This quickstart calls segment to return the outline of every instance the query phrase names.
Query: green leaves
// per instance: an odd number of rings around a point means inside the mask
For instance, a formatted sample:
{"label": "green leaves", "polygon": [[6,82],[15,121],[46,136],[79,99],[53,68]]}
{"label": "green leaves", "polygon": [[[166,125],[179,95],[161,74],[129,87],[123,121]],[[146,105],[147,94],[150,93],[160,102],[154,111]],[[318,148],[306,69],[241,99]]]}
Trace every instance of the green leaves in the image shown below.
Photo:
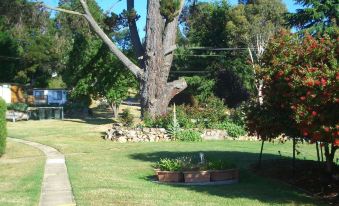
{"label": "green leaves", "polygon": [[319,38],[315,38],[308,34],[304,34],[302,38],[285,31],[283,31],[270,42],[264,55],[262,60],[265,66],[258,71],[263,78],[263,84],[264,103],[262,107],[253,107],[249,113],[249,129],[258,133],[264,137],[273,138],[282,133],[291,136],[295,136],[304,137],[312,141],[321,141],[331,143],[338,138],[338,121],[339,113],[338,106],[339,86],[338,81],[339,77],[338,62],[338,47],[337,38],[325,35]]}
{"label": "green leaves", "polygon": [[307,8],[297,10],[296,14],[292,13],[287,14],[287,19],[290,26],[296,27],[304,32],[306,31],[311,34],[315,34],[317,33],[322,34],[326,33],[330,34],[334,34],[338,31],[339,11],[339,6],[337,0],[296,0],[297,3],[302,5]]}

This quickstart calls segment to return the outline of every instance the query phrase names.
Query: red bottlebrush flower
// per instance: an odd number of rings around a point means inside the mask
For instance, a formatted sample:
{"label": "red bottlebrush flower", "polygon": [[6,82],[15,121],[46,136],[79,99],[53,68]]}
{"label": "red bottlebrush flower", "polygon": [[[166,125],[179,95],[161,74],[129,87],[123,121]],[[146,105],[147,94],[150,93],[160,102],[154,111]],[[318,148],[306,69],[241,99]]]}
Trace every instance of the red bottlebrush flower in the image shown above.
{"label": "red bottlebrush flower", "polygon": [[335,139],[334,144],[335,146],[339,146],[339,139]]}
{"label": "red bottlebrush flower", "polygon": [[330,130],[330,128],[328,127],[324,127],[324,131],[327,132],[331,131]]}
{"label": "red bottlebrush flower", "polygon": [[312,116],[317,116],[317,112],[316,111],[312,111]]}
{"label": "red bottlebrush flower", "polygon": [[301,96],[300,99],[301,100],[303,101],[307,99],[306,98],[305,96]]}
{"label": "red bottlebrush flower", "polygon": [[321,83],[323,87],[326,86],[327,82],[327,80],[323,78],[321,78]]}
{"label": "red bottlebrush flower", "polygon": [[279,77],[283,76],[284,75],[284,71],[280,70],[277,75]]}
{"label": "red bottlebrush flower", "polygon": [[308,136],[308,132],[306,131],[304,131],[303,134],[304,136]]}
{"label": "red bottlebrush flower", "polygon": [[319,86],[320,85],[320,81],[319,80],[315,80],[314,83],[315,85]]}
{"label": "red bottlebrush flower", "polygon": [[309,80],[309,81],[306,82],[306,85],[310,87],[312,87],[314,85],[314,81]]}
{"label": "red bottlebrush flower", "polygon": [[318,68],[312,67],[314,68],[309,68],[308,71],[310,72],[314,72],[318,70]]}

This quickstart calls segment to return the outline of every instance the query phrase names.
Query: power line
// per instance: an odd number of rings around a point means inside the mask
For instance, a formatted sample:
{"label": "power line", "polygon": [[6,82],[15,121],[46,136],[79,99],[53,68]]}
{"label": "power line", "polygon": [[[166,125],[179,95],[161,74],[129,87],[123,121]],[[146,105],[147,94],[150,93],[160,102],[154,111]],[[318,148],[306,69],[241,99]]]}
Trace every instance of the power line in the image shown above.
{"label": "power line", "polygon": [[245,47],[247,48],[232,47],[222,48],[206,47],[189,47],[185,49],[194,50],[200,50],[215,51],[226,51],[241,50],[255,49],[256,48],[251,48]]}
{"label": "power line", "polygon": [[200,57],[227,57],[227,55],[192,55],[178,54],[174,54],[174,56],[185,56]]}
{"label": "power line", "polygon": [[185,73],[189,74],[194,73],[192,74],[196,73],[200,73],[203,74],[207,73],[211,73],[211,71],[170,71],[170,73],[176,74],[176,73],[178,74]]}
{"label": "power line", "polygon": [[21,60],[21,58],[16,57],[4,56],[0,55],[0,58],[7,59],[12,59]]}

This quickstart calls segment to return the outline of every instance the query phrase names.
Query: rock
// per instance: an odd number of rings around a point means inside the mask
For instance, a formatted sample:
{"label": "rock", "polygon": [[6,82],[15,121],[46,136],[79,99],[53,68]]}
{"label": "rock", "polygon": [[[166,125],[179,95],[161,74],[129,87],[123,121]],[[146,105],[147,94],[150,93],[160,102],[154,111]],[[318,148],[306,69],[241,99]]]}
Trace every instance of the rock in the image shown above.
{"label": "rock", "polygon": [[127,139],[124,137],[122,136],[117,139],[117,141],[121,143],[123,143],[127,142]]}

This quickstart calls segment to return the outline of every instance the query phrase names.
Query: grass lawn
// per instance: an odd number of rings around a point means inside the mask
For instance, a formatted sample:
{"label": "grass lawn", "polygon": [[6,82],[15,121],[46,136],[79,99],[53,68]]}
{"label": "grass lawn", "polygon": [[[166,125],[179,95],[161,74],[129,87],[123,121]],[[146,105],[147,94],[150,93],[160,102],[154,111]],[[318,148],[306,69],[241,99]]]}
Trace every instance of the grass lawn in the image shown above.
{"label": "grass lawn", "polygon": [[[107,120],[102,120],[72,120],[60,121],[54,120],[8,123],[9,136],[35,141],[55,147],[65,154],[71,182],[73,188],[76,201],[78,205],[252,205],[321,205],[319,202],[292,188],[279,182],[254,175],[246,168],[257,160],[261,142],[223,141],[218,141],[191,143],[168,142],[154,143],[130,143],[122,144],[104,140],[100,138],[101,134],[107,127]],[[240,175],[240,182],[234,185],[214,186],[178,186],[157,184],[150,181],[149,177],[154,173],[151,166],[162,157],[175,156],[192,153],[197,154],[202,151],[208,156],[232,159],[241,168]],[[265,147],[264,159],[291,157],[291,144],[267,143]],[[314,145],[303,144],[299,149],[301,153],[298,157],[302,159],[315,159]],[[0,183],[6,178],[1,174]]]}
{"label": "grass lawn", "polygon": [[43,155],[40,151],[32,147],[19,143],[8,141],[6,150],[6,154],[0,158],[0,206],[14,205],[18,205],[22,206],[27,205],[38,205],[44,168],[45,157]]}

